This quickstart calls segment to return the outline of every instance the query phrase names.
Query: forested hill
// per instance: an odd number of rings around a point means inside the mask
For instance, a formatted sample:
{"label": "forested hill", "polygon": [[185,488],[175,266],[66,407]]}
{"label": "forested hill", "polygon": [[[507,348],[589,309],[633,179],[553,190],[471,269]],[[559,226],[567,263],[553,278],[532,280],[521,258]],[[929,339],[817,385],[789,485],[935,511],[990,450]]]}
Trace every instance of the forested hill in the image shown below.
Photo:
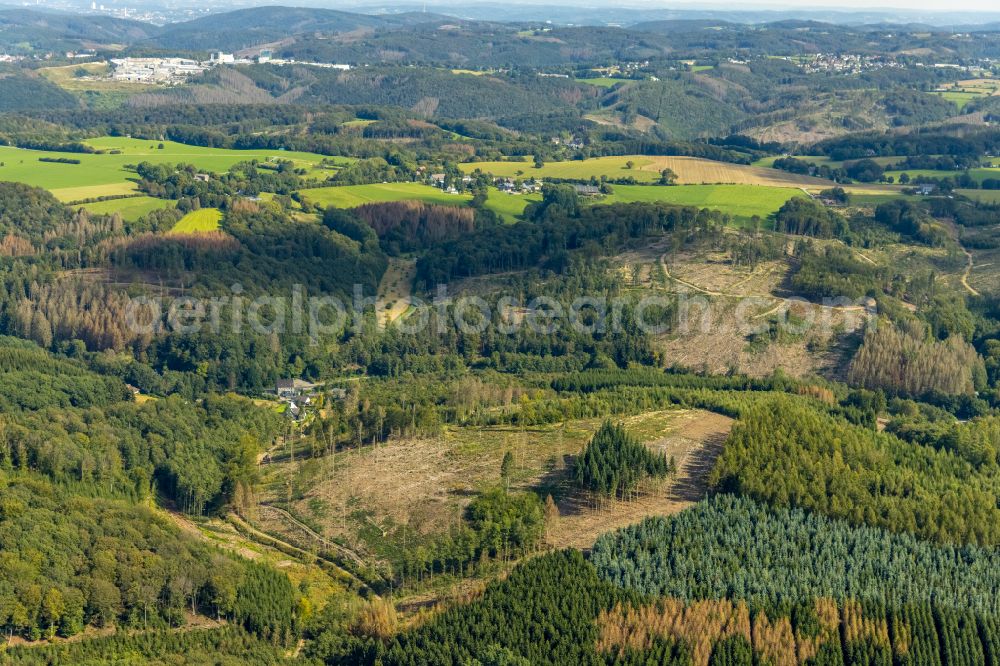
{"label": "forested hill", "polygon": [[0,5],[0,52],[25,52],[82,48],[119,47],[123,45],[138,45],[142,48],[165,49],[185,51],[234,50],[274,42],[305,33],[321,33],[329,35],[358,31],[389,30],[446,18],[431,14],[405,13],[378,16],[314,8],[258,7],[216,14],[191,21],[160,26],[142,22],[105,16],[79,15],[10,7]]}
{"label": "forested hill", "polygon": [[383,644],[354,638],[338,644],[330,640],[311,646],[312,653],[334,664],[488,663],[497,664],[652,664],[691,665],[811,664],[829,666],[872,664],[954,665],[995,664],[1000,636],[995,596],[985,591],[996,589],[996,554],[988,550],[943,548],[865,528],[855,528],[788,510],[771,512],[750,501],[720,495],[670,519],[655,519],[600,538],[589,562],[578,551],[563,551],[532,559],[468,605],[452,608]]}
{"label": "forested hill", "polygon": [[37,52],[84,47],[118,49],[123,45],[146,51],[166,50],[199,53],[215,50],[236,51],[268,46],[284,57],[332,62],[377,63],[429,63],[476,67],[520,67],[543,68],[673,57],[736,57],[846,52],[866,54],[926,52],[949,57],[995,57],[1000,54],[1000,41],[991,26],[975,26],[975,40],[950,31],[918,25],[881,24],[849,26],[817,21],[768,21],[764,18],[753,24],[711,19],[646,21],[623,28],[594,25],[562,27],[510,17],[499,20],[468,20],[438,14],[417,12],[373,15],[325,9],[269,6],[225,12],[161,27],[103,16],[76,16],[13,8],[0,10],[0,45],[10,52]]}
{"label": "forested hill", "polygon": [[74,96],[56,85],[39,76],[14,74],[7,76],[0,77],[0,112],[18,112],[32,110],[51,110],[79,108],[80,103]]}
{"label": "forested hill", "polygon": [[5,51],[21,43],[27,43],[40,50],[72,46],[83,39],[95,44],[108,43],[126,44],[150,37],[158,32],[159,28],[147,23],[102,16],[84,16],[0,6],[0,51]]}
{"label": "forested hill", "polygon": [[194,515],[216,507],[251,484],[262,439],[276,434],[282,419],[268,410],[256,408],[249,400],[206,395],[195,405],[176,396],[137,404],[121,378],[98,373],[82,360],[56,357],[28,342],[0,336],[0,541],[3,545],[0,582],[0,627],[6,639],[66,638],[105,627],[151,630],[182,626],[194,614],[225,620],[273,643],[283,643],[294,630],[295,593],[285,573],[223,553],[189,532],[183,532],[152,504],[156,495]]}
{"label": "forested hill", "polygon": [[389,30],[444,18],[429,14],[409,13],[383,15],[377,16],[325,9],[269,6],[250,8],[208,16],[191,21],[167,26],[149,41],[149,45],[173,49],[196,50],[235,50],[269,43],[308,33],[320,33],[331,35],[352,32],[366,33],[376,30]]}
{"label": "forested hill", "polygon": [[736,51],[752,54],[788,55],[825,52],[882,53],[921,48],[937,50],[944,48],[958,50],[969,55],[987,46],[995,49],[998,44],[994,36],[981,35],[975,40],[957,40],[953,31],[931,28],[926,26],[874,25],[847,26],[815,21],[779,21],[749,25],[706,20],[694,21],[665,20],[640,23],[629,28],[635,31],[670,36],[672,46],[680,52],[705,51],[719,52]]}
{"label": "forested hill", "polygon": [[279,50],[283,54],[303,60],[339,61],[370,63],[387,61],[386,54],[391,54],[391,60],[457,66],[539,68],[570,66],[580,63],[625,60],[639,61],[669,55],[675,50],[664,36],[625,30],[620,28],[586,27],[533,29],[525,30],[523,25],[449,20],[445,22],[428,23],[401,30],[384,31],[354,40],[341,42],[305,35]]}

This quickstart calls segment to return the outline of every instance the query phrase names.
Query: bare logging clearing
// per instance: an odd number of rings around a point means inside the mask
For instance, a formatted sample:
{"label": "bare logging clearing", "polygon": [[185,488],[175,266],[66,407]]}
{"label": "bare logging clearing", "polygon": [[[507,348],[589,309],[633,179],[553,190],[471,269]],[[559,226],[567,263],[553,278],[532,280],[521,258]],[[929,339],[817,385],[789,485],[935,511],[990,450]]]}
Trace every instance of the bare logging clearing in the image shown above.
{"label": "bare logging clearing", "polygon": [[[403,547],[405,540],[444,532],[459,524],[470,501],[479,493],[500,483],[504,455],[512,454],[509,490],[534,489],[557,500],[558,517],[547,521],[546,543],[558,547],[573,545],[589,546],[599,534],[650,515],[666,515],[683,509],[704,496],[707,474],[733,421],[723,416],[701,411],[671,410],[623,418],[625,429],[652,449],[674,459],[680,472],[656,490],[630,502],[615,501],[596,506],[586,493],[577,490],[571,481],[572,462],[601,423],[594,418],[532,428],[502,427],[447,429],[440,437],[393,440],[361,450],[352,450],[296,463],[289,462],[268,466],[268,489],[262,496],[263,501],[284,503],[292,493],[291,513],[316,526],[326,538],[337,540],[362,553],[380,550],[388,543]],[[258,517],[268,529],[283,532],[288,526],[264,512]]]}

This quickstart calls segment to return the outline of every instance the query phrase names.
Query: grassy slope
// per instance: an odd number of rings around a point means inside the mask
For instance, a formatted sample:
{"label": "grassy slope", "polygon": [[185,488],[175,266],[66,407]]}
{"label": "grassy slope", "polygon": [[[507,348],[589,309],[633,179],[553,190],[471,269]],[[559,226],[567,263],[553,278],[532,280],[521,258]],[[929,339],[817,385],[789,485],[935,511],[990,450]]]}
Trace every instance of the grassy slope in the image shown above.
{"label": "grassy slope", "polygon": [[516,222],[526,206],[531,202],[542,200],[540,194],[530,194],[524,195],[504,193],[494,188],[489,188],[488,197],[485,207],[495,212],[503,218],[505,222],[512,223]]}
{"label": "grassy slope", "polygon": [[[385,183],[379,184],[320,188],[303,190],[301,194],[311,202],[343,208],[350,208],[373,202],[411,200],[418,200],[433,204],[452,205],[467,205],[471,200],[471,196],[466,194],[458,195],[445,193],[438,189],[417,183]],[[540,195],[510,195],[490,187],[486,207],[499,215],[508,223],[516,222],[528,202],[540,200]]]}
{"label": "grassy slope", "polygon": [[[898,181],[899,175],[905,172],[912,178],[920,176],[938,179],[948,177],[954,177],[962,174],[964,171],[954,170],[938,170],[916,169],[910,169],[906,170],[901,170],[887,171],[886,175],[894,177]],[[988,179],[1000,179],[1000,168],[978,168],[969,170],[970,176],[978,182]]]}
{"label": "grassy slope", "polygon": [[[576,161],[553,162],[547,163],[540,169],[535,169],[531,161],[519,162],[478,162],[458,165],[466,173],[479,169],[499,177],[546,178],[571,178],[575,179],[605,176],[612,178],[618,178],[630,176],[642,181],[653,182],[659,177],[657,173],[641,171],[640,167],[651,164],[652,160],[647,157],[635,156],[615,156]],[[628,170],[625,165],[629,161],[634,161],[635,169]]]}
{"label": "grassy slope", "polygon": [[[26,150],[0,145],[0,180],[22,182],[47,189],[64,201],[133,192],[135,174],[124,167],[144,161],[159,163],[188,163],[206,171],[223,172],[238,162],[254,159],[265,160],[274,157],[293,160],[302,166],[311,166],[319,163],[324,157],[316,154],[274,150],[229,150],[192,146],[166,141],[162,150],[157,148],[160,142],[118,137],[106,137],[87,141],[89,145],[101,150],[119,150],[121,154],[84,154]],[[66,157],[80,160],[81,164],[67,164],[38,162],[39,157]]]}
{"label": "grassy slope", "polygon": [[[640,182],[651,183],[658,181],[662,168],[670,168],[676,173],[680,184],[705,184],[728,183],[764,185],[791,187],[824,187],[830,185],[828,181],[796,175],[774,169],[741,165],[689,157],[649,156],[634,155],[605,157],[580,160],[545,163],[540,169],[535,169],[532,162],[488,162],[466,163],[459,165],[466,174],[477,169],[499,177],[583,179],[606,177],[612,179],[631,177]],[[633,162],[633,169],[626,168],[629,161]]]}
{"label": "grassy slope", "polygon": [[600,77],[594,78],[575,79],[579,83],[583,83],[597,87],[610,88],[618,84],[627,82],[627,80],[623,79]]}
{"label": "grassy slope", "polygon": [[304,190],[300,193],[311,202],[333,207],[349,208],[372,202],[387,201],[416,200],[437,204],[464,205],[471,200],[471,196],[449,194],[439,189],[418,183],[382,183],[378,184],[317,188]]}
{"label": "grassy slope", "polygon": [[976,190],[960,189],[955,192],[975,200],[993,204],[1000,203],[1000,190]]}
{"label": "grassy slope", "polygon": [[222,215],[220,209],[210,208],[206,208],[195,211],[191,211],[178,221],[171,231],[171,233],[197,233],[218,230]]}
{"label": "grassy slope", "polygon": [[[777,211],[789,198],[803,195],[799,189],[748,185],[711,185],[665,186],[638,185],[634,186],[613,186],[613,194],[593,200],[594,204],[662,201],[668,203],[714,209],[729,213],[735,217],[747,219],[755,215],[765,218]],[[305,190],[301,193],[312,202],[346,208],[352,207],[375,201],[391,201],[415,199],[437,204],[464,205],[471,199],[466,195],[450,195],[424,185],[408,183],[384,184],[321,188]],[[486,207],[500,215],[508,223],[516,222],[528,203],[540,200],[540,195],[510,195],[490,187]]]}
{"label": "grassy slope", "polygon": [[987,94],[979,92],[950,91],[949,91],[935,93],[946,99],[955,103],[960,111],[969,103],[981,97],[987,96]]}
{"label": "grassy slope", "polygon": [[796,196],[805,196],[802,191],[794,188],[787,188],[746,185],[689,185],[687,186],[613,186],[613,193],[603,200],[609,203],[614,202],[647,202],[658,201],[723,211],[736,217],[749,218],[755,215],[765,218],[774,213],[789,199]]}
{"label": "grassy slope", "polygon": [[155,210],[171,207],[175,205],[174,201],[144,196],[90,203],[79,206],[94,214],[110,214],[118,212],[125,221],[134,221]]}
{"label": "grassy slope", "polygon": [[[611,195],[594,199],[595,204],[643,202],[662,202],[718,210],[739,218],[748,219],[755,215],[765,218],[774,213],[790,198],[804,195],[799,189],[745,185],[689,185],[681,186],[615,185]],[[510,195],[491,189],[486,206],[501,215],[509,222],[515,221],[529,202],[540,200],[540,195]]]}

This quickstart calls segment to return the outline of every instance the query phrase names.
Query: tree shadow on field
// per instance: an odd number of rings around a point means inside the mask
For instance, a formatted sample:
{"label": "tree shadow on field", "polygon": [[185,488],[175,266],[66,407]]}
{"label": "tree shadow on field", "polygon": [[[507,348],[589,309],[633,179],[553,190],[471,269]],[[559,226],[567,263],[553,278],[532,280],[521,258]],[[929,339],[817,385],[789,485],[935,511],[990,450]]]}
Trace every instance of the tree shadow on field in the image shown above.
{"label": "tree shadow on field", "polygon": [[717,433],[706,440],[702,446],[693,450],[685,460],[674,481],[670,486],[669,499],[682,502],[696,502],[702,500],[708,492],[708,480],[717,458],[722,452],[728,433]]}
{"label": "tree shadow on field", "polygon": [[594,507],[589,494],[585,490],[575,487],[572,480],[573,470],[577,456],[565,453],[561,458],[561,464],[553,466],[545,472],[532,488],[542,499],[551,494],[559,510],[560,516],[570,516],[582,514],[591,511]]}

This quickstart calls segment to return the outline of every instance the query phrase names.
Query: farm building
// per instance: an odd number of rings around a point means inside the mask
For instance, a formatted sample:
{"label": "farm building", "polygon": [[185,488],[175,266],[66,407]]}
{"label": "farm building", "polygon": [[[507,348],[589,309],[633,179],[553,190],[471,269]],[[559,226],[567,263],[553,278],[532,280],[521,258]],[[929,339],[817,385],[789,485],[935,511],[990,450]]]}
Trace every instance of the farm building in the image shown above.
{"label": "farm building", "polygon": [[313,392],[318,388],[316,384],[299,379],[278,379],[276,382],[275,391],[279,398],[293,398],[303,396]]}

